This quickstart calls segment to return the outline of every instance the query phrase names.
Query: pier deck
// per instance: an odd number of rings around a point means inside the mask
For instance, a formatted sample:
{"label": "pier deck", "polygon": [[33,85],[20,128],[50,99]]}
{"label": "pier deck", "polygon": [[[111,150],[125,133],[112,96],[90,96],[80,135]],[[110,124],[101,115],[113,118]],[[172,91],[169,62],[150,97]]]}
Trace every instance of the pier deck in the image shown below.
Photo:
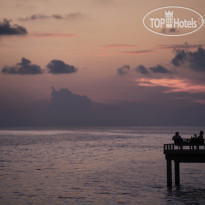
{"label": "pier deck", "polygon": [[164,144],[164,151],[167,167],[167,186],[170,187],[172,186],[172,160],[174,161],[175,167],[175,185],[180,185],[180,163],[205,163],[205,144],[198,144],[194,145],[186,144],[179,145],[171,144]]}

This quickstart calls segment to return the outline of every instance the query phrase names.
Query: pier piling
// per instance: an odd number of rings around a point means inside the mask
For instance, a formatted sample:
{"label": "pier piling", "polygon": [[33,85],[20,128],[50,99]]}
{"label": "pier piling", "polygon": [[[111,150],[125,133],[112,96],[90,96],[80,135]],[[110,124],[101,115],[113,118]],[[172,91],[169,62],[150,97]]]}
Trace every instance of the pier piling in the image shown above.
{"label": "pier piling", "polygon": [[175,161],[175,185],[180,185],[180,169],[179,162],[177,161]]}
{"label": "pier piling", "polygon": [[167,160],[167,185],[168,187],[172,186],[172,161],[171,160]]}

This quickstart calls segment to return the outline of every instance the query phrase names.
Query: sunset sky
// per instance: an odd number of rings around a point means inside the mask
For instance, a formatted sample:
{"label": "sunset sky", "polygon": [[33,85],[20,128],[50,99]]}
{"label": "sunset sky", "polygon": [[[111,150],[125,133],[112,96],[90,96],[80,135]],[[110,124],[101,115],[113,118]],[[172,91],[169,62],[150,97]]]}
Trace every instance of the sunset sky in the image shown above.
{"label": "sunset sky", "polygon": [[0,120],[1,126],[7,126],[72,125],[191,125],[205,124],[205,26],[194,33],[184,36],[172,37],[157,35],[147,30],[143,24],[143,17],[152,10],[161,7],[174,5],[193,9],[203,15],[205,14],[205,0],[185,1],[154,0],[148,2],[137,0],[37,0],[0,0]]}

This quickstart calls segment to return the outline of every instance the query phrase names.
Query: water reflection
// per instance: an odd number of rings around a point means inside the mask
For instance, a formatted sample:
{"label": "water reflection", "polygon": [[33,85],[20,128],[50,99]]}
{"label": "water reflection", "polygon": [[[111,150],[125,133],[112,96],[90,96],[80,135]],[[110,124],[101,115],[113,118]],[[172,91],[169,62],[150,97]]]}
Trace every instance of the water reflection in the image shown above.
{"label": "water reflection", "polygon": [[[56,204],[60,205],[69,204],[134,204],[165,204],[171,202],[171,204],[182,204],[196,201],[195,202],[199,204],[205,202],[205,181],[201,180],[204,176],[204,164],[200,165],[189,166],[186,164],[181,165],[182,173],[181,180],[184,187],[176,188],[167,191],[166,184],[166,161],[163,154],[163,144],[171,141],[170,133],[173,133],[172,128],[153,128],[110,128],[69,130],[29,131],[14,132],[8,131],[0,132],[0,181],[1,185],[0,190],[0,204],[18,204],[25,205],[30,204],[34,205],[43,204]],[[177,128],[182,134],[188,129],[181,130]]]}
{"label": "water reflection", "polygon": [[172,202],[172,201],[176,203],[177,202],[181,204],[205,204],[205,189],[200,188],[196,188],[192,186],[175,186],[177,187],[169,188],[168,187],[167,195],[168,201]]}

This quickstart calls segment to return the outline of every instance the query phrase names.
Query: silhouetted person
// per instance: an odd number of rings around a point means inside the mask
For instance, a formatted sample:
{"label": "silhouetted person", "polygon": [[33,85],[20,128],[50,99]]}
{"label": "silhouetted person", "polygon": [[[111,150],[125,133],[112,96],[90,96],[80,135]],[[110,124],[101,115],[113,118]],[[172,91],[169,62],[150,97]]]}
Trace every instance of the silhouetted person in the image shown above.
{"label": "silhouetted person", "polygon": [[199,144],[204,144],[204,137],[203,136],[204,132],[202,131],[201,130],[198,137],[195,133],[193,138],[192,136],[191,139],[191,144],[195,145],[194,144],[196,145]]}
{"label": "silhouetted person", "polygon": [[200,131],[200,133],[198,137],[197,136],[197,140],[199,144],[203,144],[204,142],[204,137],[203,136],[204,132],[202,131]]}
{"label": "silhouetted person", "polygon": [[177,145],[179,145],[183,143],[183,139],[182,138],[179,134],[179,132],[176,132],[174,136],[173,135],[172,140],[174,140],[174,143]]}
{"label": "silhouetted person", "polygon": [[196,144],[197,142],[197,135],[195,133],[193,138],[192,136],[191,139],[190,143],[192,144]]}

